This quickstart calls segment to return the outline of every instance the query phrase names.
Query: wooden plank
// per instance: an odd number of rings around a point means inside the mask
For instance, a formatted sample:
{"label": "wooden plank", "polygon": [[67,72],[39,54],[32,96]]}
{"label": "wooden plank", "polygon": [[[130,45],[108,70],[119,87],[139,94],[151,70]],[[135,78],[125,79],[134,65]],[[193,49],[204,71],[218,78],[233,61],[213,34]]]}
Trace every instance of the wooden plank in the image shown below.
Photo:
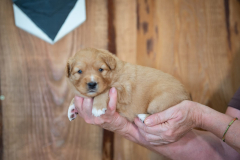
{"label": "wooden plank", "polygon": [[224,90],[228,90],[227,91],[224,95],[225,96],[227,100],[231,98],[239,87],[240,87],[240,70],[239,72],[240,64],[240,15],[240,1],[235,1],[231,0],[230,2],[229,0],[229,22],[230,38],[231,46],[232,46],[231,50],[228,54],[229,59],[228,62],[230,66],[229,73],[224,82],[226,84]]}
{"label": "wooden plank", "polygon": [[[115,9],[114,2],[113,0],[109,0],[107,1],[108,21],[108,48],[107,48],[111,53],[116,54],[116,32],[114,24],[115,16]],[[113,160],[114,154],[114,133],[110,131],[104,129],[103,132],[103,136],[102,153],[102,159],[105,160]]]}
{"label": "wooden plank", "polygon": [[13,18],[12,5],[11,1],[3,0],[0,5],[0,46],[1,62],[0,66],[1,70],[1,89],[2,93],[6,98],[2,101],[3,121],[4,130],[3,131],[3,159],[7,160],[24,159],[37,159],[101,159],[102,155],[102,130],[98,127],[89,125],[79,118],[70,123],[67,117],[67,111],[69,103],[73,96],[72,92],[68,89],[64,73],[64,69],[67,58],[72,55],[81,48],[89,46],[107,49],[107,14],[106,1],[87,1],[87,21],[54,45],[50,45],[39,39],[15,27]]}
{"label": "wooden plank", "polygon": [[[137,43],[141,38],[141,37],[137,39],[137,15],[137,8],[140,7],[145,8],[147,4],[143,1],[137,3],[137,1],[119,0],[115,0],[115,16],[116,36],[117,56],[122,60],[126,61],[130,63],[136,64],[137,58],[142,56],[141,51],[137,52]],[[162,159],[163,157],[143,147],[125,139],[119,135],[115,133],[114,144],[114,160],[129,160],[136,159],[140,160],[155,159]],[[141,12],[141,16],[148,13],[142,13],[142,9]],[[141,26],[145,26],[142,23]],[[144,12],[146,11],[144,8]],[[147,30],[149,29],[144,28]],[[151,7],[148,8],[151,9]]]}
{"label": "wooden plank", "polygon": [[114,0],[115,12],[115,19],[116,37],[116,51],[118,58],[119,58],[124,61],[131,63],[136,64],[136,60],[137,54],[136,49],[137,43],[136,45],[137,37],[136,26],[137,22],[136,5],[137,4],[135,0],[131,1],[127,0]]}
{"label": "wooden plank", "polygon": [[[137,46],[136,63],[142,65],[153,67],[164,71],[173,75],[184,84],[193,96],[193,100],[207,105],[219,111],[224,112],[231,97],[240,85],[240,74],[239,70],[240,56],[240,45],[239,41],[240,21],[240,5],[239,1],[218,1],[216,0],[212,1],[202,0],[196,1],[174,0],[168,0],[148,1],[138,0],[136,5],[137,23]],[[128,141],[122,139],[115,135],[115,159],[167,159],[155,154],[151,156],[151,152],[135,145]],[[116,12],[118,17],[126,17],[125,13],[130,16],[134,15],[134,10],[127,9],[133,2],[122,3],[118,2],[118,8],[125,8]],[[116,22],[118,28],[117,33],[121,31],[121,26],[126,26],[133,23],[126,18],[118,19]],[[129,54],[126,54],[117,52],[117,55],[127,62]],[[122,40],[123,43],[117,43],[118,50],[125,50],[124,41]],[[135,41],[126,36],[127,39],[133,43]],[[123,36],[123,34],[117,34],[117,38]]]}
{"label": "wooden plank", "polygon": [[[114,0],[115,12],[115,20],[116,36],[116,40],[117,52],[116,50],[117,57],[124,61],[131,63],[136,64],[136,1],[122,0]],[[121,136],[115,133],[114,138],[114,160],[136,159],[138,159],[138,155],[134,156],[137,154],[132,154],[133,148],[135,148],[137,145],[127,140]]]}
{"label": "wooden plank", "polygon": [[156,35],[157,29],[156,27],[155,29],[155,22],[156,24],[155,17],[155,3],[158,1],[150,0],[138,0],[137,3],[137,64],[145,65],[151,67],[155,68],[155,63],[153,63],[156,57],[155,44],[157,33]]}
{"label": "wooden plank", "polygon": [[[232,67],[230,62],[234,61],[233,56],[238,55],[239,45],[229,45],[228,28],[227,30],[226,19],[232,20],[228,24],[233,25],[235,20],[231,16],[235,15],[235,19],[238,20],[237,14],[231,14],[232,10],[239,11],[239,5],[232,6],[231,3],[237,3],[234,1],[229,1],[230,10],[229,18],[226,17],[226,7],[224,1],[216,1],[156,1],[156,9],[158,33],[158,39],[155,41],[157,54],[155,62],[157,68],[173,75],[183,82],[188,89],[192,94],[193,100],[209,106],[221,112],[225,112],[228,103],[236,87],[234,87],[232,82],[235,78],[229,76]],[[231,35],[233,34],[234,26],[232,26],[229,30]],[[236,43],[239,37],[239,34],[236,39]],[[235,74],[240,75],[234,70]]]}
{"label": "wooden plank", "polygon": [[[229,72],[231,67],[230,63],[235,54],[239,54],[233,51],[240,47],[232,45],[232,37],[228,34],[232,35],[235,29],[235,33],[238,22],[230,22],[240,19],[236,16],[238,13],[231,14],[232,10],[238,11],[238,5],[230,5],[233,3],[240,3],[235,1],[193,1],[175,0],[167,1],[161,0],[159,1],[153,1],[154,7],[152,15],[149,13],[146,18],[142,13],[145,8],[140,6],[140,11],[138,38],[138,54],[137,63],[148,66],[151,66],[162,70],[173,75],[185,84],[185,85],[192,94],[193,100],[210,106],[219,111],[224,112],[228,102],[236,87],[233,90],[232,78],[229,79]],[[146,49],[148,44],[149,37],[153,37],[153,43],[152,52],[148,52]],[[144,34],[144,28],[142,25],[146,20],[152,28],[148,32]],[[235,16],[235,20],[231,19],[231,16]]]}

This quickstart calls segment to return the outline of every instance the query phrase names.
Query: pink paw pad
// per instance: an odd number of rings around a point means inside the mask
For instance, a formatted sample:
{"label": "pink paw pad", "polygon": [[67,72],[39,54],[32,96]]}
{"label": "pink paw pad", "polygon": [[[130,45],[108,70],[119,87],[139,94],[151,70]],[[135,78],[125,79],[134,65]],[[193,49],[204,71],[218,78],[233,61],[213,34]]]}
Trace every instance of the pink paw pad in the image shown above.
{"label": "pink paw pad", "polygon": [[77,116],[78,112],[76,109],[74,104],[73,104],[69,106],[68,113],[68,117],[70,121],[74,120]]}

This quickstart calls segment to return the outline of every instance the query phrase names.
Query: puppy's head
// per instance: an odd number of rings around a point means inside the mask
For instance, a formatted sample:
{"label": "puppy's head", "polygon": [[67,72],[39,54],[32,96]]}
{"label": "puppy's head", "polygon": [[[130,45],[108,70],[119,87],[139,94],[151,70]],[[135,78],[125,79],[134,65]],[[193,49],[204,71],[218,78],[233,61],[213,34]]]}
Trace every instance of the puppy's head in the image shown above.
{"label": "puppy's head", "polygon": [[94,97],[101,93],[108,88],[110,83],[111,83],[111,79],[113,72],[116,67],[116,60],[114,56],[109,52],[104,50],[100,50],[91,48],[86,48],[76,53],[73,57],[68,60],[66,67],[66,75],[67,77],[73,85],[75,87],[76,91],[82,95],[89,97]]}

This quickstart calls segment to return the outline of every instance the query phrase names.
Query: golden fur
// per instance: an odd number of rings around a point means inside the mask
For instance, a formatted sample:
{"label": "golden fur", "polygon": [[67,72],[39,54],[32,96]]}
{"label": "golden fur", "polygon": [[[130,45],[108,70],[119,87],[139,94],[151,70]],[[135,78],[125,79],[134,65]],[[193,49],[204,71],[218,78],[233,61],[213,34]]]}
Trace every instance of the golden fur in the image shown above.
{"label": "golden fur", "polygon": [[[101,110],[106,108],[109,100],[108,93],[111,87],[115,87],[118,93],[117,112],[128,119],[129,121],[133,121],[138,114],[153,114],[164,110],[185,100],[189,100],[190,98],[188,93],[182,84],[172,76],[159,70],[138,65],[135,65],[122,61],[108,51],[99,49],[87,48],[76,53],[73,57],[68,60],[66,68],[66,74],[74,89],[76,95],[84,97],[94,97],[93,109]],[[86,84],[91,81],[91,76],[93,76],[98,85],[97,91],[93,93],[89,93]],[[100,67],[104,70],[102,72],[98,71]],[[78,73],[79,70],[83,70],[81,74]]]}

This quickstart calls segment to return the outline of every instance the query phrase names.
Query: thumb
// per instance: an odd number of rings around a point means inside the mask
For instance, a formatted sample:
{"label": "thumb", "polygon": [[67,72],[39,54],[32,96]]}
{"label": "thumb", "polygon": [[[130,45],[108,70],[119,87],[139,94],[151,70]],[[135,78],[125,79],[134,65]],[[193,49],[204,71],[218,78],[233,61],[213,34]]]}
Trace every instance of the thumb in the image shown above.
{"label": "thumb", "polygon": [[108,109],[112,112],[114,113],[116,109],[117,101],[117,92],[116,87],[115,89],[114,87],[110,89],[109,96],[110,99],[108,105]]}
{"label": "thumb", "polygon": [[168,109],[163,111],[152,115],[148,116],[145,121],[144,120],[145,125],[150,126],[154,126],[165,122],[171,119],[172,115],[172,108],[170,108]]}
{"label": "thumb", "polygon": [[75,96],[74,99],[74,103],[76,108],[79,113],[80,111],[81,113],[82,109],[83,98],[78,96]]}

